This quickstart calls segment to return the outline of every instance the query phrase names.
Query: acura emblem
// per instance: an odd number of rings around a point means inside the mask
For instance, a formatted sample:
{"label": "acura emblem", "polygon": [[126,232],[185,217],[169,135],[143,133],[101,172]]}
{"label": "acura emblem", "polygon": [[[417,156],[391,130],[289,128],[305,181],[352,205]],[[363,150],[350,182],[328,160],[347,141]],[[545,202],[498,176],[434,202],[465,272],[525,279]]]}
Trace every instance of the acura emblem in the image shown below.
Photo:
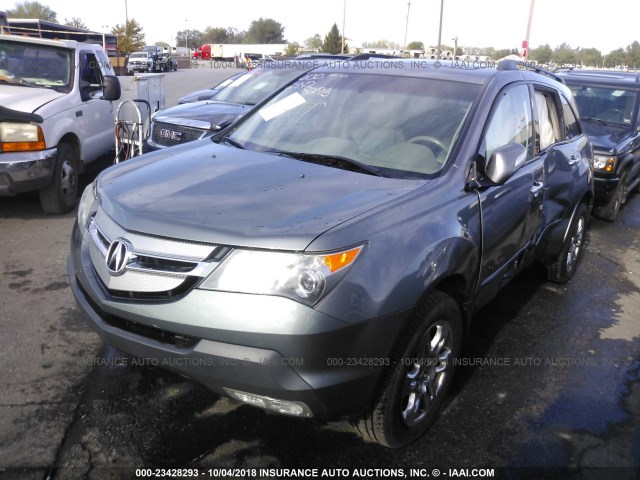
{"label": "acura emblem", "polygon": [[110,245],[107,251],[106,258],[106,262],[107,268],[112,275],[122,275],[125,271],[127,265],[132,255],[132,244],[123,238],[116,238]]}

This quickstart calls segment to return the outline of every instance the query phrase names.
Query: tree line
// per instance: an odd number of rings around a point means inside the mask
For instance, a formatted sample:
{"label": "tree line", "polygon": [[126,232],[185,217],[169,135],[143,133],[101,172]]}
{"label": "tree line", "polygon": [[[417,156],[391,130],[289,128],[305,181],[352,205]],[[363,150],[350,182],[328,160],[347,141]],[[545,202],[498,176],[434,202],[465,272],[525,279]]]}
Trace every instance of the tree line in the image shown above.
{"label": "tree line", "polygon": [[[270,43],[275,44],[288,43],[285,55],[296,55],[304,49],[329,53],[341,53],[343,48],[343,39],[335,22],[324,38],[318,33],[305,40],[301,46],[298,42],[287,42],[284,35],[285,26],[271,18],[260,18],[253,21],[245,32],[232,27],[208,27],[203,31],[188,29],[177,31],[175,37],[175,46],[186,46],[193,48],[209,43],[253,44]],[[640,67],[640,43],[636,40],[630,45],[619,48],[606,54],[595,48],[574,48],[565,42],[554,49],[548,44],[531,49],[528,54],[528,59],[543,64],[565,65],[570,66],[581,65],[597,67],[627,66],[636,68]],[[146,44],[145,35],[142,27],[134,18],[123,24],[118,24],[110,31],[117,36],[120,51],[125,55],[139,50]],[[7,10],[8,18],[37,18],[58,23],[57,14],[47,6],[35,1],[28,0],[17,4],[14,9]],[[468,47],[457,47],[456,56],[466,54],[487,56],[495,61],[512,54],[519,55],[518,48],[504,49]],[[362,48],[374,48],[402,50],[403,46],[386,39],[363,43]],[[81,28],[88,28],[80,18],[65,19],[65,24]],[[425,50],[424,42],[414,41],[406,45],[406,50]],[[442,44],[441,51],[453,51],[454,47]],[[350,47],[344,42],[344,53],[348,52]],[[165,42],[154,42],[159,45],[170,46]]]}

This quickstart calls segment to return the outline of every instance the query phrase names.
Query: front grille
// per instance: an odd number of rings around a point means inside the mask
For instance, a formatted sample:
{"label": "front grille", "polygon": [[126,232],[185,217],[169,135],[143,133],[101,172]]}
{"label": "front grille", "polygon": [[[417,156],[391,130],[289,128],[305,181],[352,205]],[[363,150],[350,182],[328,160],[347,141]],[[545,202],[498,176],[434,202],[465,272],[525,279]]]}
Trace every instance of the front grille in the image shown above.
{"label": "front grille", "polygon": [[186,126],[162,122],[152,121],[151,141],[153,144],[161,146],[168,147],[185,143],[200,139],[207,133],[207,130]]}
{"label": "front grille", "polygon": [[120,317],[106,312],[99,307],[87,293],[78,279],[77,284],[84,298],[91,306],[94,311],[99,314],[102,320],[109,325],[116,328],[166,344],[172,345],[181,348],[191,348],[201,339],[191,336],[177,333],[155,327],[149,326]]}
{"label": "front grille", "polygon": [[[127,231],[115,222],[100,209],[91,220],[89,226],[90,237],[89,252],[94,270],[108,292],[115,297],[142,299],[170,299],[182,296],[201,280],[210,274],[229,250],[228,247],[170,239]],[[110,246],[119,242],[127,243],[127,247],[118,269],[114,270],[114,265],[108,265],[108,254]]]}

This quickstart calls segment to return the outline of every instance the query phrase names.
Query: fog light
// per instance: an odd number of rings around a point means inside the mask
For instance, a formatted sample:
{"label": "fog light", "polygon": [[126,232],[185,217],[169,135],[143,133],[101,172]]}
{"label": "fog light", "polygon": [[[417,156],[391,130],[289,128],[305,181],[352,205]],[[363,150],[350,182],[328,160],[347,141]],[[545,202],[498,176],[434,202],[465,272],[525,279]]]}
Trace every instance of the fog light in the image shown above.
{"label": "fog light", "polygon": [[230,397],[247,404],[282,414],[303,417],[312,417],[312,413],[308,406],[302,402],[283,400],[236,390],[231,388],[223,387],[223,389]]}

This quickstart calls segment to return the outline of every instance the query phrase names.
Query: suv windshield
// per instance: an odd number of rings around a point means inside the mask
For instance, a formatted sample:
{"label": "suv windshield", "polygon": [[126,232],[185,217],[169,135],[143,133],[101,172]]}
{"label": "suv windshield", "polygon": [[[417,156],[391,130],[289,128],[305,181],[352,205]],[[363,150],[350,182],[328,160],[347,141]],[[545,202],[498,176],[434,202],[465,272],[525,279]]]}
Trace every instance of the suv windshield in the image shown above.
{"label": "suv windshield", "polygon": [[340,160],[350,160],[363,166],[373,167],[378,174],[388,176],[412,176],[437,173],[446,162],[479,89],[475,84],[414,77],[345,72],[337,73],[323,73],[314,70],[285,89],[234,129],[229,137],[232,143],[250,149],[290,155],[310,162],[322,155]]}
{"label": "suv windshield", "polygon": [[130,57],[131,59],[136,58],[142,58],[146,59],[148,56],[146,52],[144,53],[143,53],[137,52],[139,53],[134,53],[130,54]]}
{"label": "suv windshield", "polygon": [[238,104],[255,105],[274,92],[293,80],[304,72],[303,68],[281,67],[275,67],[273,68],[266,67],[257,69],[239,77],[218,93],[213,96],[212,100]]}
{"label": "suv windshield", "polygon": [[72,75],[72,50],[50,46],[0,40],[0,80],[6,83],[51,88],[63,92],[70,91]]}
{"label": "suv windshield", "polygon": [[637,92],[614,87],[570,86],[576,101],[579,112],[582,120],[593,121],[600,121],[607,124],[613,123],[614,124],[631,125],[634,113],[634,108],[637,103]]}

